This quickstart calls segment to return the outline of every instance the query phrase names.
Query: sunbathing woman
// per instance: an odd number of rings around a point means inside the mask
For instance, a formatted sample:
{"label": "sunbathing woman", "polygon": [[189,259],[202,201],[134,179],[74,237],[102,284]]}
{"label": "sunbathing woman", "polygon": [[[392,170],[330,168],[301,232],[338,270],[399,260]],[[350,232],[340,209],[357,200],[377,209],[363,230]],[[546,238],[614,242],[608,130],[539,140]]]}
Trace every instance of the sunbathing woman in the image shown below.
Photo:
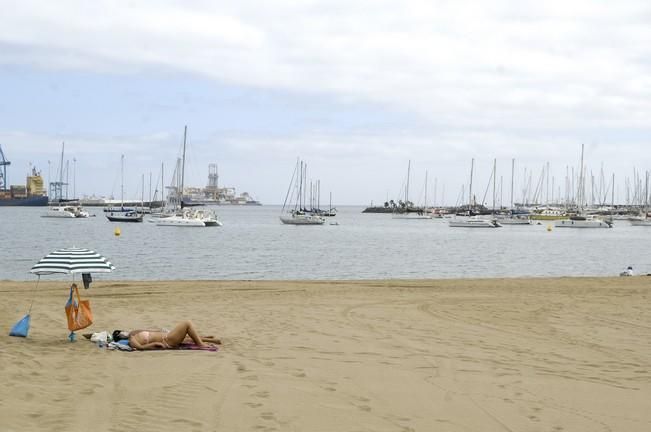
{"label": "sunbathing woman", "polygon": [[118,331],[114,332],[114,339],[124,338],[128,337],[129,345],[133,348],[140,350],[177,348],[182,343],[193,343],[201,347],[207,346],[213,344],[221,344],[221,341],[213,336],[207,336],[201,337],[192,323],[189,319],[178,324],[170,331],[156,330],[134,330],[128,333],[128,335],[124,332]]}

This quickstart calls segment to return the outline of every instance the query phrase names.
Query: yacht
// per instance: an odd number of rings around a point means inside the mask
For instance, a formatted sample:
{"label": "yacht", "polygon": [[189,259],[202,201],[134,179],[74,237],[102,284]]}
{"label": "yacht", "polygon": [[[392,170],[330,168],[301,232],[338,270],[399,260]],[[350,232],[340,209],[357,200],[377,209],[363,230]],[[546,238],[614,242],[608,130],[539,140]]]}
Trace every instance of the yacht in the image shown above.
{"label": "yacht", "polygon": [[290,213],[281,215],[280,218],[281,222],[285,224],[296,225],[323,225],[326,220],[324,217],[298,211],[293,211]]}
{"label": "yacht", "polygon": [[179,214],[172,215],[167,217],[156,218],[155,224],[158,226],[164,226],[187,227],[206,227],[206,223],[202,220],[194,216],[190,210],[187,209]]}
{"label": "yacht", "polygon": [[104,211],[106,216],[109,221],[114,222],[143,222],[143,215],[135,210],[134,208],[124,207],[112,207],[104,209]]}
{"label": "yacht", "polygon": [[62,218],[85,218],[89,217],[89,213],[85,211],[82,207],[78,206],[53,206],[49,207],[45,214],[41,217]]}
{"label": "yacht", "polygon": [[651,226],[651,219],[647,218],[630,218],[629,220],[632,226]]}
{"label": "yacht", "polygon": [[217,219],[217,215],[212,210],[204,209],[194,209],[190,211],[190,216],[203,222],[205,226],[223,226],[222,222]]}
{"label": "yacht", "polygon": [[568,219],[564,220],[559,220],[555,221],[554,226],[560,228],[560,227],[577,228],[612,228],[613,224],[610,220],[604,220],[597,218],[592,215],[575,215],[577,216],[572,216]]}
{"label": "yacht", "polygon": [[524,216],[509,215],[509,216],[498,217],[497,220],[501,225],[532,225],[532,221],[528,217]]}
{"label": "yacht", "polygon": [[121,155],[121,205],[118,207],[111,207],[104,209],[105,214],[108,220],[112,222],[143,222],[143,214],[134,208],[124,207],[124,185],[123,181],[124,165],[124,155]]}
{"label": "yacht", "polygon": [[503,226],[495,219],[487,219],[481,218],[477,216],[473,216],[465,219],[456,218],[449,220],[449,227],[459,227],[482,228],[497,228]]}

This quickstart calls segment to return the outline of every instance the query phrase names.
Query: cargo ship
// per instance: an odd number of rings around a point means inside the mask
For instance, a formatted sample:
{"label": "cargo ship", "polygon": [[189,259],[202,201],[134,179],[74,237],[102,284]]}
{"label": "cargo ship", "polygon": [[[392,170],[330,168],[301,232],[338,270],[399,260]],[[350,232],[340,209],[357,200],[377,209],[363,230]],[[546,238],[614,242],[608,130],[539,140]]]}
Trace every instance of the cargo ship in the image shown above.
{"label": "cargo ship", "polygon": [[0,206],[48,206],[48,198],[45,192],[43,179],[40,172],[33,168],[32,169],[31,175],[27,176],[25,185],[11,185],[8,189],[6,183],[6,167],[11,164],[5,158],[0,146]]}
{"label": "cargo ship", "polygon": [[26,185],[11,185],[8,190],[4,184],[0,185],[0,206],[48,206],[48,198],[43,189],[43,179],[40,173],[34,167],[31,175],[26,177]]}

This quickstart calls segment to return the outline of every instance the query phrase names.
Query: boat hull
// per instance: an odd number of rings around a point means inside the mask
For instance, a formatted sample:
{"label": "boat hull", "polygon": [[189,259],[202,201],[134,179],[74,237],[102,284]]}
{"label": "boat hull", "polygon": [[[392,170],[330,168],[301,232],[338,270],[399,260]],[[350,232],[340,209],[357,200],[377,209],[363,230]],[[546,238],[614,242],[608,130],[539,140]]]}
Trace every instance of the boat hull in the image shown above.
{"label": "boat hull", "polygon": [[156,222],[156,226],[162,226],[185,227],[204,227],[206,226],[204,222],[200,220],[191,218],[186,218],[174,216],[170,216],[172,217],[161,218]]}
{"label": "boat hull", "polygon": [[612,228],[612,224],[604,221],[596,219],[590,220],[573,220],[569,219],[565,220],[556,221],[554,225],[557,228],[575,228],[579,229],[602,228]]}
{"label": "boat hull", "polygon": [[478,219],[476,220],[449,220],[449,227],[477,228],[498,228],[502,226],[495,220]]}
{"label": "boat hull", "polygon": [[651,220],[647,219],[648,220],[630,220],[631,225],[634,226],[651,226]]}
{"label": "boat hull", "polygon": [[107,215],[107,219],[112,222],[143,222],[143,216],[141,215],[136,216],[116,215],[111,216]]}
{"label": "boat hull", "polygon": [[325,222],[325,218],[319,216],[307,215],[290,215],[286,216],[280,216],[280,219],[283,224],[296,225],[323,225]]}

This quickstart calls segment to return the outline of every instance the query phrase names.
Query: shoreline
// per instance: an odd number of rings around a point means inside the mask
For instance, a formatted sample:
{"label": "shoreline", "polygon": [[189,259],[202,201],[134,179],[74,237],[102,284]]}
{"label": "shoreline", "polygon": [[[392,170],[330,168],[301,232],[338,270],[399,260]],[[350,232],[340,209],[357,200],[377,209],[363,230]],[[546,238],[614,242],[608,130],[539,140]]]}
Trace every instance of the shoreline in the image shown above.
{"label": "shoreline", "polygon": [[122,353],[103,350],[86,341],[68,342],[63,307],[67,299],[69,281],[41,280],[34,301],[29,338],[7,337],[9,327],[27,312],[36,281],[0,281],[0,381],[0,417],[8,430],[243,430],[329,430],[566,431],[622,430],[643,432],[651,429],[651,416],[645,402],[651,399],[651,342],[650,279],[635,277],[596,277],[327,281],[194,281],[148,281],[96,280],[89,290],[80,289],[81,298],[90,300],[95,322],[87,331],[160,327],[170,327],[180,320],[191,319],[200,331],[222,337],[223,345],[217,353],[176,351]]}

